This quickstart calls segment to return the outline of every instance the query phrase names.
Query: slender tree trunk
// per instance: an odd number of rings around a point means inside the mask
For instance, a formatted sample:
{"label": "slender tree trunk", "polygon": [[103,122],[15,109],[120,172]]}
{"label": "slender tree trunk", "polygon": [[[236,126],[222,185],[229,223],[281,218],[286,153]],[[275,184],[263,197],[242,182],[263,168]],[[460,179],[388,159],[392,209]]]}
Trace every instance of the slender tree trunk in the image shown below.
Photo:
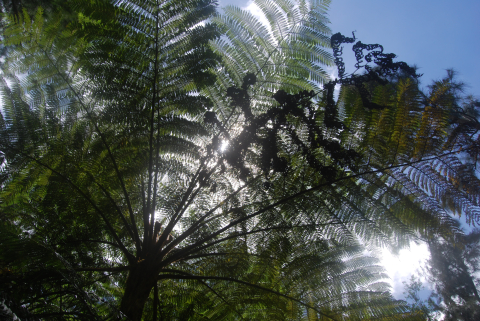
{"label": "slender tree trunk", "polygon": [[120,309],[127,317],[133,321],[140,321],[143,313],[145,303],[156,282],[159,271],[153,264],[147,264],[150,263],[154,263],[147,260],[130,270],[126,283],[124,295],[121,302]]}

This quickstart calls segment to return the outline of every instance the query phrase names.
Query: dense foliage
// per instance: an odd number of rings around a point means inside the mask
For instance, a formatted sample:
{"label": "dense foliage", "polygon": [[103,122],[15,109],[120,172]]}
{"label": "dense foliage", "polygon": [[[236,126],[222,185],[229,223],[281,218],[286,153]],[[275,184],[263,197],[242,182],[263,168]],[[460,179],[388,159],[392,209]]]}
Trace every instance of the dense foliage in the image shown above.
{"label": "dense foliage", "polygon": [[[451,243],[463,235],[448,211],[463,213],[473,222],[478,222],[479,182],[474,173],[478,152],[478,122],[460,103],[453,78],[436,83],[426,95],[419,90],[415,71],[378,46],[357,43],[354,48],[362,76],[343,74],[340,45],[355,39],[330,34],[325,16],[328,1],[256,1],[270,25],[264,26],[250,13],[231,6],[218,15],[213,1],[86,1],[65,1],[66,10],[51,6],[58,14],[13,10],[4,30],[5,61],[2,65],[2,113],[0,147],[3,158],[1,175],[0,290],[11,311],[23,318],[94,320],[100,319],[163,320],[294,320],[413,319],[423,317],[391,297],[373,246],[405,247],[412,238],[432,240],[440,236]],[[330,82],[321,64],[332,65],[335,60],[341,78]],[[342,84],[338,100],[334,101],[334,85]],[[334,56],[326,49],[333,46]]]}

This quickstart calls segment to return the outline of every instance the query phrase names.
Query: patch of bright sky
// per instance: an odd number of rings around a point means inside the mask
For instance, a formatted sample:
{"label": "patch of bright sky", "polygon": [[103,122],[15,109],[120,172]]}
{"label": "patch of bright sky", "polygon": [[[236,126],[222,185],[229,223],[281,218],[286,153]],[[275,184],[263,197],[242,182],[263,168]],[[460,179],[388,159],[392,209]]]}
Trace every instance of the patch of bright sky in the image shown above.
{"label": "patch of bright sky", "polygon": [[[396,299],[404,299],[404,289],[403,282],[409,282],[412,274],[417,276],[421,273],[424,266],[430,255],[427,244],[423,243],[417,244],[411,243],[409,249],[403,249],[396,255],[385,249],[382,250],[382,256],[381,263],[385,268],[390,278],[390,282],[392,286],[392,293]],[[423,297],[427,297],[430,293],[427,287],[421,294]],[[428,284],[424,278],[419,278],[426,285]]]}
{"label": "patch of bright sky", "polygon": [[[367,44],[380,44],[384,46],[384,52],[397,54],[397,60],[419,67],[419,72],[424,74],[420,81],[424,88],[433,81],[445,77],[447,68],[458,71],[458,79],[468,85],[466,92],[480,98],[480,65],[477,61],[480,50],[480,0],[459,0],[455,2],[444,0],[410,0],[396,1],[374,0],[332,0],[328,13],[333,33],[340,32],[349,37],[354,30],[357,39]],[[402,281],[409,281],[412,274],[417,276],[429,258],[429,252],[426,244],[412,244],[409,249],[400,250],[397,256],[386,250],[382,250],[382,263],[391,279],[393,295],[399,299],[404,298]],[[245,9],[250,9],[255,16],[261,17],[260,11],[251,1],[229,0],[220,0],[220,6],[235,5]],[[348,73],[354,72],[355,59],[350,47],[345,46],[344,59]],[[428,285],[423,278],[424,285],[428,287],[420,294],[424,297],[429,295]],[[332,76],[336,76],[336,68],[327,68],[327,72]]]}

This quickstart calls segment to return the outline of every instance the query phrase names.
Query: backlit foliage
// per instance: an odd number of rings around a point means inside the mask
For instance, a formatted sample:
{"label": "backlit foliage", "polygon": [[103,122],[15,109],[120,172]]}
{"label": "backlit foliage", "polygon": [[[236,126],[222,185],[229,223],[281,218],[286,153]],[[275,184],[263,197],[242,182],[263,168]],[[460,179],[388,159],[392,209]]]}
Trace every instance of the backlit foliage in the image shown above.
{"label": "backlit foliage", "polygon": [[[335,57],[326,50],[337,38],[331,38],[324,13],[329,1],[255,1],[269,22],[266,27],[248,12],[232,7],[218,14],[212,1],[69,1],[76,15],[43,17],[41,8],[33,18],[26,11],[12,20],[5,31],[6,60],[2,68],[2,120],[0,149],[3,153],[1,204],[0,263],[3,293],[35,317],[56,319],[253,320],[300,320],[415,319],[403,302],[393,300],[375,254],[365,254],[376,245],[403,246],[412,238],[457,235],[446,208],[463,213],[477,221],[479,185],[472,170],[477,124],[460,106],[450,79],[434,85],[430,94],[422,95],[412,74],[405,63],[393,63],[393,55],[374,54],[378,68],[364,67],[367,73],[357,77],[342,74],[342,80],[329,82],[320,64],[332,65]],[[468,163],[459,162],[458,148],[471,152]],[[335,82],[343,84],[337,103],[333,98]],[[378,45],[359,46],[359,51],[378,49]]]}

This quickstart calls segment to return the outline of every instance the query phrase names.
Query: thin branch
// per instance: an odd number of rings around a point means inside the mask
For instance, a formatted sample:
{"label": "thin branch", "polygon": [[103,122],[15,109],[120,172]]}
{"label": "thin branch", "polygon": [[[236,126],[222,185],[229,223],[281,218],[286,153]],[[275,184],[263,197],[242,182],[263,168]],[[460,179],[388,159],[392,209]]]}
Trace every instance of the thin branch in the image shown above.
{"label": "thin branch", "polygon": [[149,248],[149,247],[152,242],[150,235],[150,230],[152,230],[151,232],[153,235],[153,226],[149,226],[149,216],[151,211],[155,212],[151,208],[151,198],[156,196],[151,194],[153,193],[152,182],[154,150],[153,144],[155,127],[154,124],[155,113],[156,99],[157,94],[156,90],[156,86],[158,73],[158,54],[159,56],[158,47],[158,7],[157,7],[155,28],[155,42],[154,44],[155,48],[154,71],[154,75],[152,92],[151,110],[150,119],[149,126],[150,124],[149,137],[149,147],[148,170],[147,197],[147,207],[143,214],[144,222],[144,234],[145,250]]}
{"label": "thin branch", "polygon": [[[249,185],[248,183],[239,188],[234,192],[230,194],[221,202],[220,202],[214,207],[197,220],[196,222],[180,235],[173,240],[159,255],[159,257],[163,257],[167,253],[174,247],[193,233],[196,229],[207,217],[213,213],[230,199],[234,197]],[[261,178],[261,174],[251,181],[252,183]]]}
{"label": "thin branch", "polygon": [[[174,223],[173,225],[175,226],[188,208],[195,199],[197,194],[199,193],[202,188],[202,184],[198,184],[200,185],[195,192],[194,192],[189,195],[189,199],[185,199],[185,200],[179,209],[175,214],[173,218]],[[217,164],[203,177],[203,181],[209,180],[212,174],[213,174],[223,161],[223,157],[217,161]],[[204,164],[204,160],[203,158],[202,162],[195,175],[195,180],[199,178],[199,175]],[[196,183],[196,181],[192,181],[192,183]],[[171,231],[167,232],[170,233]]]}
{"label": "thin branch", "polygon": [[159,165],[160,139],[160,129],[159,131],[160,123],[160,114],[158,109],[157,111],[157,136],[156,140],[155,161],[155,172],[153,190],[152,209],[150,215],[150,222],[152,237],[151,243],[153,247],[154,246],[156,241],[154,238],[156,237],[154,229],[155,221],[155,214],[157,194],[158,176],[159,172],[158,169]]}
{"label": "thin branch", "polygon": [[187,201],[192,192],[197,181],[197,179],[201,171],[203,164],[197,169],[197,171],[190,181],[189,186],[178,206],[176,211],[165,228],[157,243],[156,247],[155,252],[161,248],[162,244],[166,241],[168,236],[173,229],[176,223],[176,219]]}
{"label": "thin branch", "polygon": [[141,243],[139,238],[138,233],[135,228],[133,232],[132,229],[126,218],[117,204],[113,199],[110,193],[99,183],[94,179],[93,175],[91,175],[91,176],[94,181],[100,188],[104,193],[110,201],[117,211],[125,225],[131,237],[134,239],[137,251],[138,252],[140,252],[142,247],[141,248]]}
{"label": "thin branch", "polygon": [[[199,184],[200,185],[197,190],[190,194],[189,199],[186,199],[184,205],[181,204],[181,210],[179,211],[173,216],[171,221],[173,222],[172,226],[176,226],[179,221],[185,212],[191,204],[195,199],[197,194],[199,193],[203,186]],[[224,159],[220,159],[214,167],[203,178],[204,180],[208,180]],[[191,182],[196,182],[196,179],[200,176],[197,176],[201,173],[201,169],[204,163],[202,163],[197,172],[195,176],[195,180]],[[155,251],[161,250],[162,243],[159,242]],[[180,242],[177,241],[170,245],[171,248]],[[165,229],[165,233],[170,234],[171,230]]]}

